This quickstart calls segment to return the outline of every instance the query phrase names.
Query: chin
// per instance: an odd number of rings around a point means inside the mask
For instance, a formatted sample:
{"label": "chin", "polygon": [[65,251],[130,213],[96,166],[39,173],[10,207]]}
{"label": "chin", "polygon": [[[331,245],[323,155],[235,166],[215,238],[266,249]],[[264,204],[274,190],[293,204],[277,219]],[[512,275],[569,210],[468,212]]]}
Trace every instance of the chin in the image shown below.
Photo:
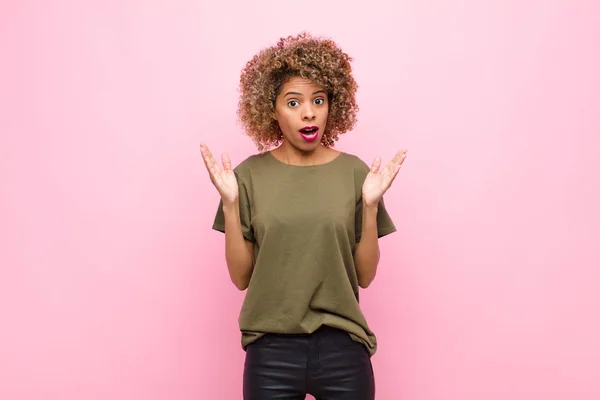
{"label": "chin", "polygon": [[312,150],[316,149],[316,148],[320,147],[321,141],[320,137],[312,142],[306,142],[304,141],[301,143],[301,147],[305,149]]}

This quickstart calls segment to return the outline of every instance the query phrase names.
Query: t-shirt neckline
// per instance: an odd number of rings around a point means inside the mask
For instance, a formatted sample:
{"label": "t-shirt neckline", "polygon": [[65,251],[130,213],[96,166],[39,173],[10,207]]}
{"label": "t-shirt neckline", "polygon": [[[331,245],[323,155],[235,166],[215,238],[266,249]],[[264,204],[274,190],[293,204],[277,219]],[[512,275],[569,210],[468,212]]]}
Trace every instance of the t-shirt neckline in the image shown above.
{"label": "t-shirt neckline", "polygon": [[273,160],[279,164],[280,164],[287,167],[296,168],[315,168],[324,167],[332,164],[342,157],[345,153],[341,150],[338,155],[334,158],[324,163],[312,165],[300,165],[288,164],[280,160],[276,157],[275,157],[270,150],[266,154]]}

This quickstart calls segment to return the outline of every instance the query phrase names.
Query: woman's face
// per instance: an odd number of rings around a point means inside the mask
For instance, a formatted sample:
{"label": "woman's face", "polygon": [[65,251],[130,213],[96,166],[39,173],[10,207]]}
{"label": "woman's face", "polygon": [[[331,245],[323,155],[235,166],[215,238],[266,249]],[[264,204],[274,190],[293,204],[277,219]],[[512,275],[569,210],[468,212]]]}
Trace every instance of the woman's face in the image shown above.
{"label": "woman's face", "polygon": [[277,120],[284,137],[284,143],[292,146],[301,151],[313,151],[319,147],[326,125],[329,108],[328,100],[326,91],[309,80],[301,77],[292,77],[283,85],[276,99],[275,109],[273,117]]}

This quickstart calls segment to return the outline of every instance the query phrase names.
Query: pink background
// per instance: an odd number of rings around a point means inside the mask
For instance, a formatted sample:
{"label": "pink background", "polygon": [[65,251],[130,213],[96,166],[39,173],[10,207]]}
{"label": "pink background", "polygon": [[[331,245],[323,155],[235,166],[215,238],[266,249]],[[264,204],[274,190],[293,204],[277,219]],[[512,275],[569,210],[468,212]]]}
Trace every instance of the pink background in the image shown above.
{"label": "pink background", "polygon": [[595,400],[600,399],[600,178],[600,3],[596,1],[369,1],[350,4],[348,0],[292,2],[272,1],[2,1],[0,8],[0,400],[143,400],[240,399],[243,356],[236,319],[243,296],[229,281],[223,255],[223,235],[210,229],[218,197],[202,165],[197,144],[203,139],[218,154],[227,150],[236,164],[256,150],[235,119],[239,71],[253,54],[283,36],[306,30],[333,38],[352,56],[359,85],[360,122],[338,147],[370,162],[378,154],[387,162],[397,148],[409,148],[409,158],[385,200],[400,232],[381,240],[382,258],[377,279],[362,295],[363,308],[380,341],[380,351],[373,357],[379,399],[428,400],[564,399]]}

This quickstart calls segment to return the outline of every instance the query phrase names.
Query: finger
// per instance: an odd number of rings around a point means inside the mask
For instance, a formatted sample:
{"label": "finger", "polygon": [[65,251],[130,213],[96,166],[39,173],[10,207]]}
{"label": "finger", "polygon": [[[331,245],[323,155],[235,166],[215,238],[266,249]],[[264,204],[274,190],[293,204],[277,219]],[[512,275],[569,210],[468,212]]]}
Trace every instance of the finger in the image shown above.
{"label": "finger", "polygon": [[396,167],[400,165],[402,161],[399,157],[397,153],[392,160],[386,165],[384,170],[386,174],[391,174],[395,171]]}
{"label": "finger", "polygon": [[404,153],[401,151],[400,151],[396,153],[392,159],[391,162],[395,164],[399,162],[401,158]]}
{"label": "finger", "polygon": [[208,159],[209,155],[211,154],[210,150],[206,144],[202,143],[200,145],[200,149],[203,156],[204,157]]}
{"label": "finger", "polygon": [[399,169],[402,165],[406,157],[403,155],[401,156],[400,156],[396,162],[391,166],[391,170],[393,170],[397,168]]}
{"label": "finger", "polygon": [[390,171],[385,174],[382,180],[383,182],[384,191],[387,191],[395,179],[400,169],[400,165],[398,165],[394,167],[394,169]]}
{"label": "finger", "polygon": [[385,173],[388,174],[392,172],[395,167],[396,163],[394,159],[391,160],[391,161],[387,163],[384,169]]}
{"label": "finger", "polygon": [[212,153],[208,147],[206,147],[207,160],[208,160],[210,164],[215,165],[217,165],[217,163]]}
{"label": "finger", "polygon": [[390,174],[392,174],[397,173],[400,169],[405,158],[405,155],[399,153],[386,166],[385,170]]}
{"label": "finger", "polygon": [[376,157],[373,162],[371,168],[370,172],[375,174],[378,173],[381,165],[381,159],[380,157]]}
{"label": "finger", "polygon": [[213,157],[212,154],[209,149],[206,145],[202,146],[201,146],[203,158],[206,167],[208,171],[211,176],[211,178],[215,178],[218,174],[220,169]]}
{"label": "finger", "polygon": [[206,169],[210,169],[210,152],[207,146],[202,143],[201,144],[200,146],[201,150],[201,154],[206,167],[208,168]]}
{"label": "finger", "polygon": [[231,167],[231,161],[227,153],[223,153],[221,157],[222,162],[224,171],[227,172],[231,172],[232,168]]}
{"label": "finger", "polygon": [[220,167],[213,155],[211,151],[207,148],[207,152],[209,164],[212,170],[214,170],[214,172],[216,172],[220,171]]}
{"label": "finger", "polygon": [[404,161],[406,157],[407,151],[406,149],[399,151],[394,158],[395,163],[399,165],[401,165]]}
{"label": "finger", "polygon": [[401,168],[401,165],[396,165],[391,174],[390,184],[394,181],[399,172]]}
{"label": "finger", "polygon": [[209,163],[208,148],[202,143],[201,142],[200,147],[202,158],[206,167],[209,169]]}

